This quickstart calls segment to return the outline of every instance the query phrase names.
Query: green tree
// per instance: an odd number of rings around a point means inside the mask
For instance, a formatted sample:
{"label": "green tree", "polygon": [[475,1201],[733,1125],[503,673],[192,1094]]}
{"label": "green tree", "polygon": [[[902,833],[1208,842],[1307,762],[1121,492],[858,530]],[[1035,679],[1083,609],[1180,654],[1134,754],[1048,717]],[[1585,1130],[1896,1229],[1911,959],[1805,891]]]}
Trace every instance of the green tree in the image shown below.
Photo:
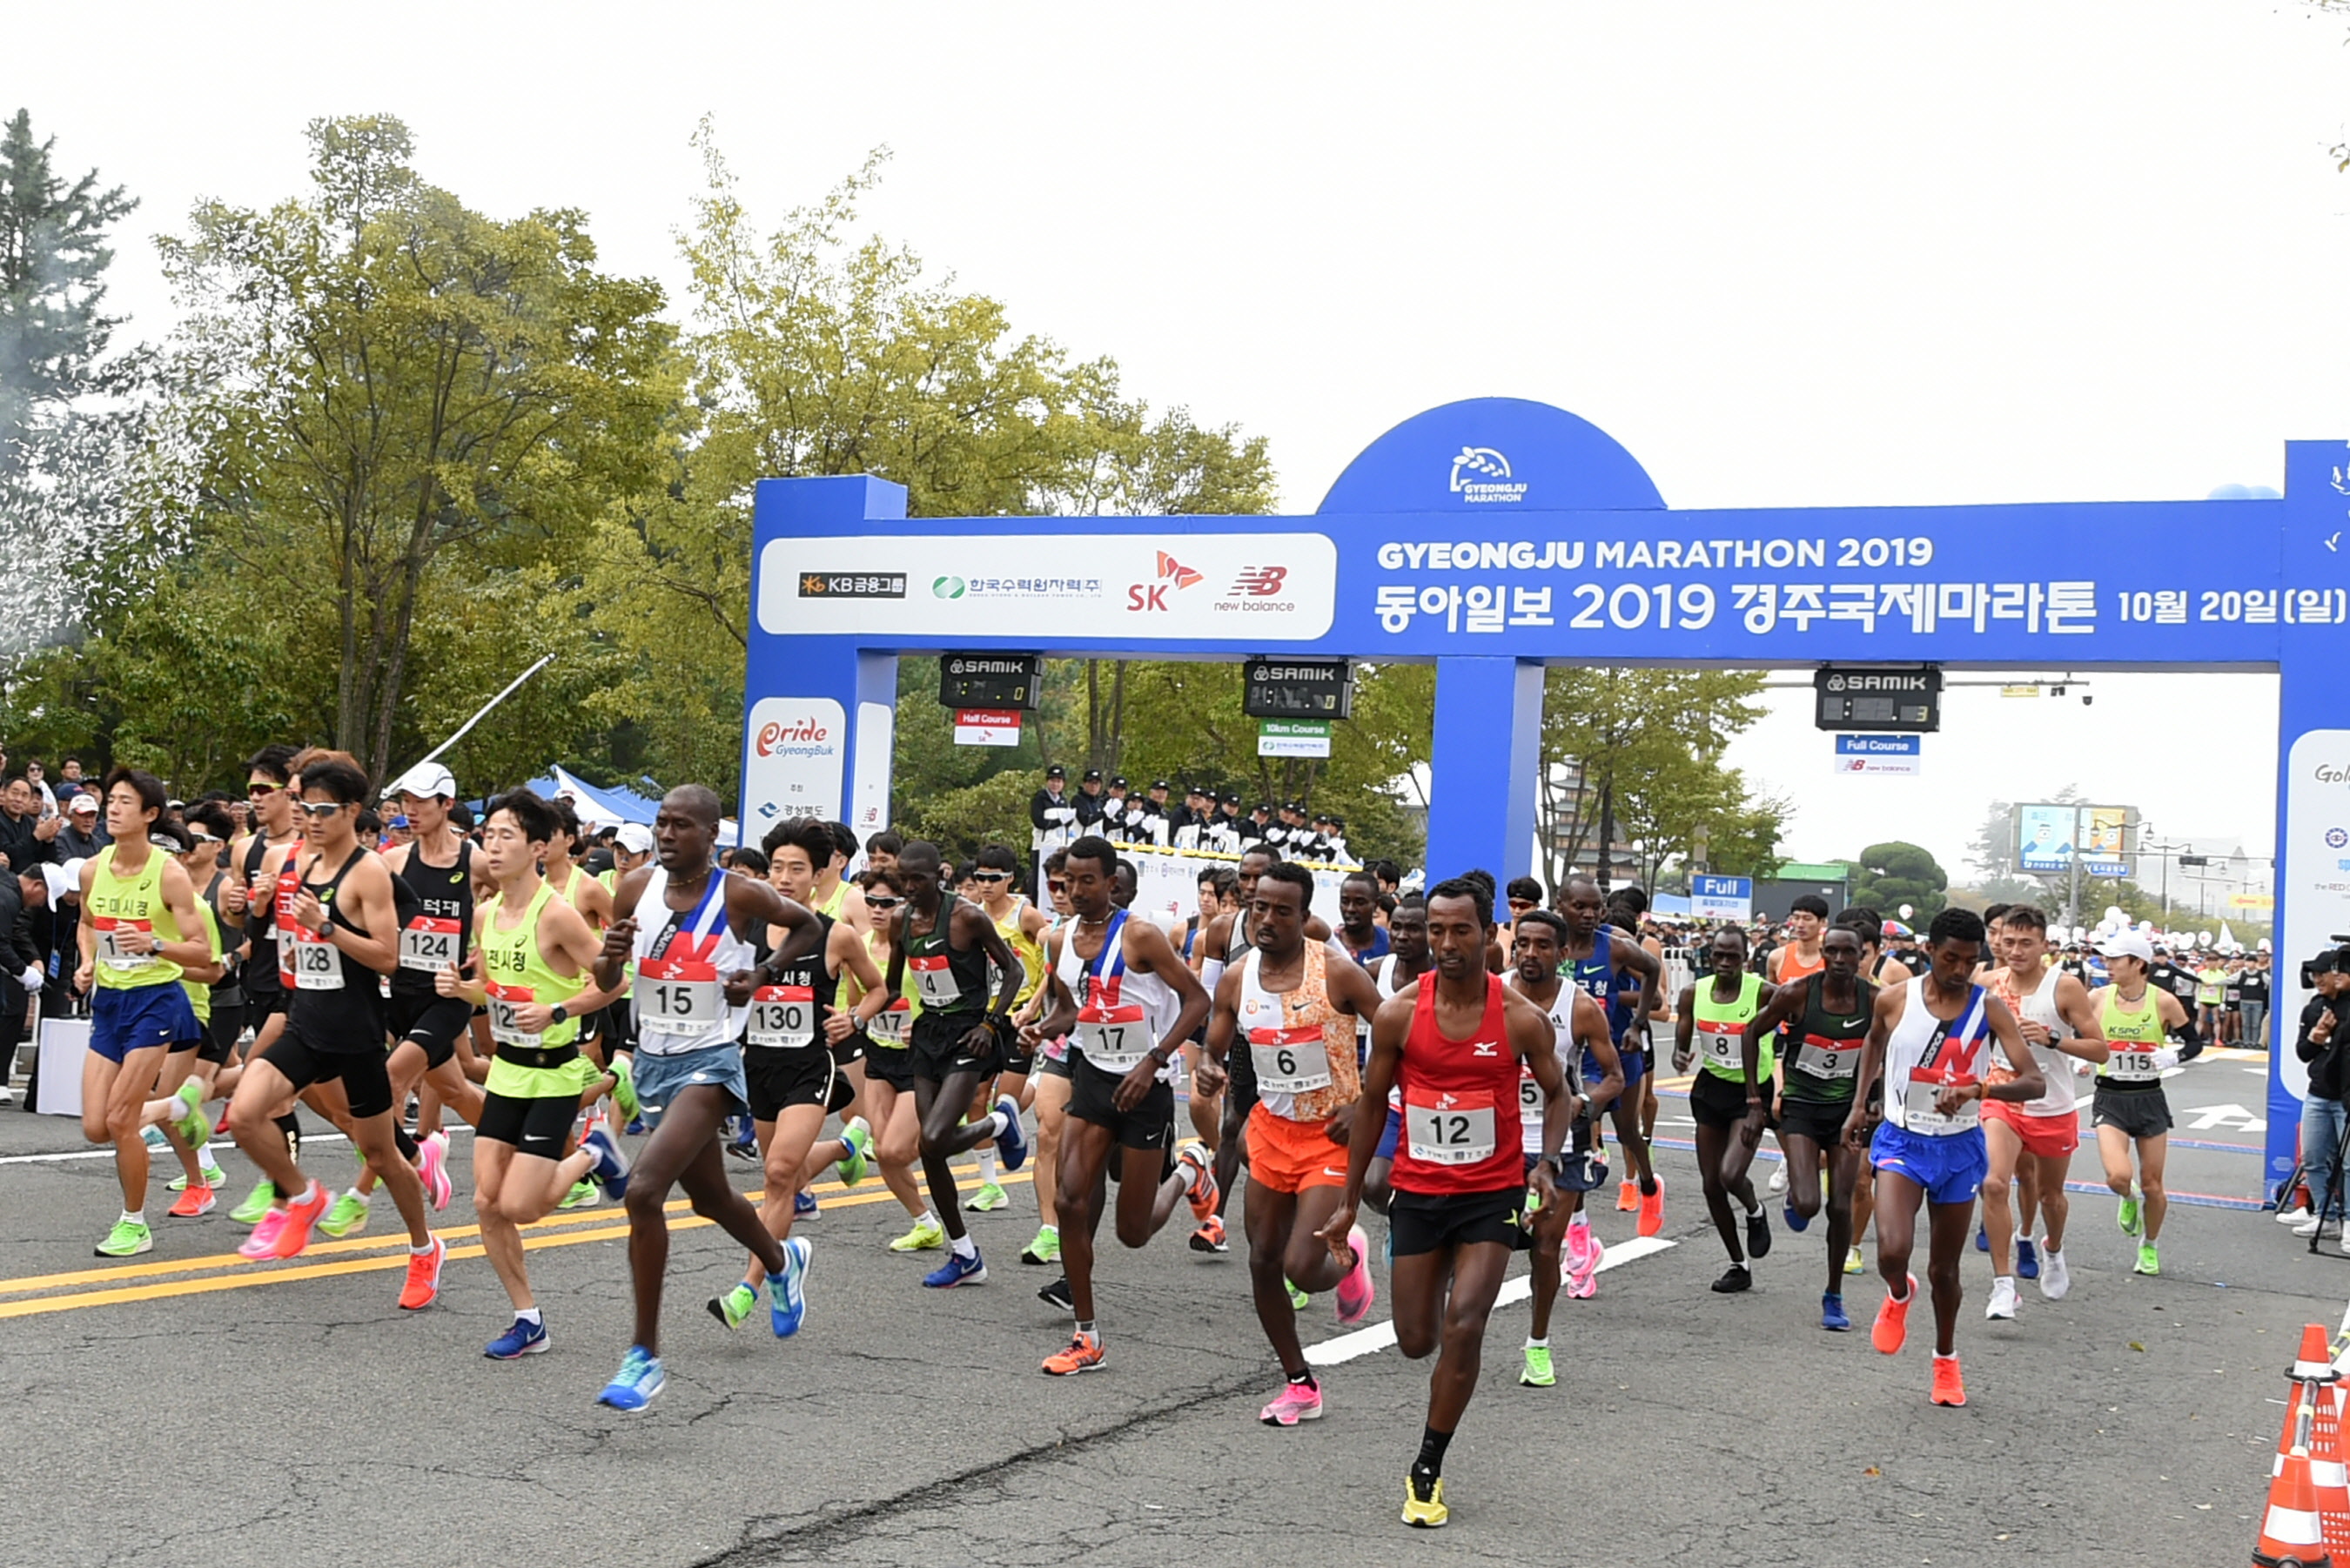
{"label": "green tree", "polygon": [[380,775],[415,732],[404,703],[419,659],[442,650],[448,628],[435,625],[419,648],[428,606],[510,592],[516,575],[575,556],[605,510],[659,483],[678,394],[672,340],[657,285],[600,273],[582,214],[558,209],[498,222],[416,177],[408,131],[396,119],[371,117],[312,122],[313,193],[262,212],[206,202],[192,213],[189,235],[163,242],[164,265],[189,313],[170,357],[173,421],[192,448],[187,484],[157,486],[147,497],[152,517],[209,559],[271,586],[271,599],[305,623],[281,680],[328,679],[332,737]]}
{"label": "green tree", "polygon": [[1850,898],[1854,903],[1874,908],[1887,918],[1896,918],[1901,906],[1911,906],[1914,913],[1907,919],[1914,925],[1922,925],[1946,906],[1949,876],[1929,852],[1918,846],[1899,841],[1890,841],[1866,847],[1856,862]]}

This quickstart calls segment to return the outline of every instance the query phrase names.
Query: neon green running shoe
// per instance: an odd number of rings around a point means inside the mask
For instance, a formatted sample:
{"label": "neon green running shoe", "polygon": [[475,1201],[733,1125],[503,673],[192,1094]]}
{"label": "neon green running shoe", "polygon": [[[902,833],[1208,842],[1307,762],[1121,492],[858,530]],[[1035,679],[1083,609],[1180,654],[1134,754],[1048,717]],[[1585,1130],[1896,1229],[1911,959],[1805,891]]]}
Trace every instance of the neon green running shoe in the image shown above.
{"label": "neon green running shoe", "polygon": [[1008,1197],[1001,1186],[993,1182],[983,1184],[964,1206],[967,1212],[991,1212],[1008,1206]]}
{"label": "neon green running shoe", "polygon": [[2140,1244],[2133,1272],[2139,1274],[2152,1276],[2160,1275],[2160,1265],[2156,1243],[2148,1241]]}
{"label": "neon green running shoe", "polygon": [[173,1096],[186,1107],[183,1114],[175,1119],[175,1127],[192,1150],[201,1148],[212,1134],[212,1127],[202,1110],[204,1087],[199,1080],[192,1078],[182,1084]]}
{"label": "neon green running shoe", "polygon": [[1550,1349],[1546,1346],[1527,1346],[1524,1350],[1524,1366],[1520,1380],[1522,1386],[1539,1387],[1555,1386],[1555,1379]]}
{"label": "neon green running shoe", "polygon": [[636,1119],[639,1113],[639,1103],[634,1085],[631,1063],[628,1056],[615,1054],[612,1059],[610,1070],[616,1080],[612,1096],[621,1115],[622,1125]]}
{"label": "neon green running shoe", "polygon": [[584,1179],[575,1185],[557,1204],[557,1210],[564,1210],[595,1206],[601,1202],[601,1189],[593,1179]]}
{"label": "neon green running shoe", "polygon": [[747,1282],[738,1282],[724,1293],[709,1300],[706,1308],[725,1328],[732,1330],[739,1326],[758,1307],[758,1292]]}
{"label": "neon green running shoe", "polygon": [[934,1219],[926,1219],[916,1222],[909,1231],[888,1243],[890,1250],[900,1253],[939,1249],[944,1245],[945,1236],[941,1223]]}
{"label": "neon green running shoe", "polygon": [[1864,1272],[1865,1264],[1861,1248],[1856,1244],[1850,1247],[1844,1267],[1844,1272],[1848,1275],[1858,1275]]}
{"label": "neon green running shoe", "polygon": [[151,1232],[147,1225],[124,1220],[118,1220],[104,1241],[96,1246],[96,1255],[102,1257],[128,1257],[144,1253],[151,1250]]}
{"label": "neon green running shoe", "polygon": [[1284,1283],[1288,1293],[1293,1311],[1303,1312],[1310,1306],[1312,1296],[1284,1278]]}
{"label": "neon green running shoe", "polygon": [[276,1199],[276,1189],[271,1181],[265,1179],[258,1183],[246,1199],[231,1211],[231,1219],[239,1224],[255,1225],[268,1213]]}
{"label": "neon green running shoe", "polygon": [[[217,1188],[224,1184],[225,1171],[215,1165],[206,1165],[202,1168],[205,1185]],[[184,1191],[188,1184],[187,1176],[183,1173],[173,1178],[168,1184],[168,1189],[173,1191]]]}
{"label": "neon green running shoe", "polygon": [[1061,1252],[1059,1234],[1056,1226],[1041,1226],[1035,1238],[1021,1254],[1021,1261],[1024,1263],[1041,1265],[1052,1263],[1059,1260]]}
{"label": "neon green running shoe", "polygon": [[869,1125],[862,1116],[852,1118],[843,1130],[843,1140],[851,1151],[848,1157],[835,1163],[835,1169],[845,1187],[854,1187],[860,1182],[868,1172],[872,1141]]}
{"label": "neon green running shoe", "polygon": [[[2124,1234],[2133,1236],[2140,1234],[2142,1228],[2141,1205],[2137,1197],[2134,1196],[2120,1200],[2117,1208],[2116,1220],[2119,1228]],[[2142,1270],[2138,1272],[2153,1272]]]}
{"label": "neon green running shoe", "polygon": [[335,1199],[328,1213],[317,1224],[318,1231],[331,1239],[339,1239],[355,1234],[365,1229],[369,1212],[369,1201],[352,1191],[348,1190]]}

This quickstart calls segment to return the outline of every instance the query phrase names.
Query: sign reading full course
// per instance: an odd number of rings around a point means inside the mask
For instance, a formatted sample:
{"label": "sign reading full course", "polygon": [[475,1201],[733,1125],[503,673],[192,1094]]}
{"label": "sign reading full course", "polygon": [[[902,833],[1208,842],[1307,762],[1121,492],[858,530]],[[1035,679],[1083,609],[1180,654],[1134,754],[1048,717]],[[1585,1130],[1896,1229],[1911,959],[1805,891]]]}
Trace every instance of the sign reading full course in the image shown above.
{"label": "sign reading full course", "polygon": [[1843,775],[1918,776],[1922,769],[1922,735],[1914,734],[1840,734],[1835,737],[1835,772]]}
{"label": "sign reading full course", "polygon": [[1690,913],[1694,918],[1744,922],[1752,918],[1752,881],[1751,877],[1705,875],[1700,874],[1690,877]]}

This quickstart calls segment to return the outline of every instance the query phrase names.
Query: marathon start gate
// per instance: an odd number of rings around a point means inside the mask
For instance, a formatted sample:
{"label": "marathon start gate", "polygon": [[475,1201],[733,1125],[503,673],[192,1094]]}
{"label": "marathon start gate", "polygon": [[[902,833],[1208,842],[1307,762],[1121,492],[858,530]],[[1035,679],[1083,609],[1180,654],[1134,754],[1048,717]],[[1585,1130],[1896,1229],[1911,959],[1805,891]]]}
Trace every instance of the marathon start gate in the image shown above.
{"label": "marathon start gate", "polygon": [[[1481,865],[1504,879],[1531,867],[1544,667],[1549,663],[1804,668],[1828,661],[2088,671],[2173,669],[2280,672],[2275,1044],[2299,1012],[2298,962],[2350,929],[2350,702],[2324,683],[2350,647],[2350,442],[2288,441],[2282,499],[1814,509],[1671,510],[1632,454],[1588,421],[1540,402],[1492,398],[1448,404],[1405,421],[1357,456],[1311,516],[910,518],[903,487],[868,476],[764,481],[757,486],[742,820],[754,832],[787,814],[847,820],[863,836],[888,825],[898,657],[956,648],[1089,657],[1235,660],[1256,653],[1435,662],[1437,669],[1428,864],[1434,877]],[[2289,1049],[2272,1049],[2266,1143],[2270,1183],[2290,1172],[2305,1075]],[[2168,767],[2210,765],[2157,734],[2147,751]]]}

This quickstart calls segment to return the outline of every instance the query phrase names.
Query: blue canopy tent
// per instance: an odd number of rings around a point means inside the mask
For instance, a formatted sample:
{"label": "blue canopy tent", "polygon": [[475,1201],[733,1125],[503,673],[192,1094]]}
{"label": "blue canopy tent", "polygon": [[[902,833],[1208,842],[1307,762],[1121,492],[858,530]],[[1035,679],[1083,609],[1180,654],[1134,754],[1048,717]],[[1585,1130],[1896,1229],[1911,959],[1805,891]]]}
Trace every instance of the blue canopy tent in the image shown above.
{"label": "blue canopy tent", "polygon": [[624,787],[607,788],[592,785],[557,766],[550,769],[550,776],[531,781],[527,787],[549,800],[567,794],[583,823],[595,826],[632,822],[650,826],[655,818],[658,803]]}

